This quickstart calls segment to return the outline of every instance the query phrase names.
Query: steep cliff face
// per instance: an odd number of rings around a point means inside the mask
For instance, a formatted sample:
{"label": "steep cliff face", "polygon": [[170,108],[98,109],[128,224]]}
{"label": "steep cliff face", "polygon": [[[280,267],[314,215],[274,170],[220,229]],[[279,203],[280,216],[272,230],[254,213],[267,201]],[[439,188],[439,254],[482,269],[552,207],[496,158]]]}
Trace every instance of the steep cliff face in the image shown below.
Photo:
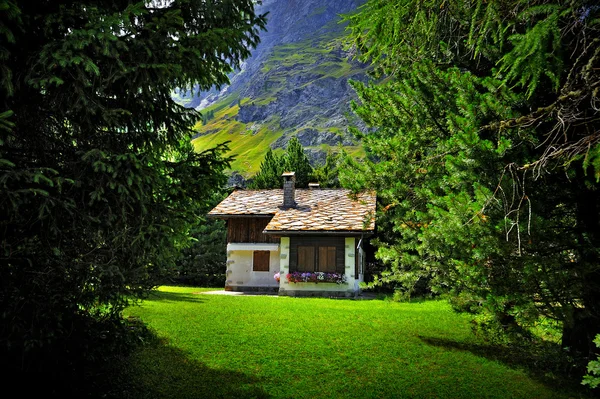
{"label": "steep cliff face", "polygon": [[187,105],[199,109],[207,116],[197,125],[198,135],[194,142],[197,150],[204,150],[222,141],[231,141],[230,146],[237,158],[231,168],[246,177],[253,175],[257,170],[264,155],[269,147],[276,149],[284,147],[292,136],[298,137],[316,163],[323,159],[329,146],[345,145],[350,152],[359,151],[346,131],[350,100],[355,96],[347,79],[363,80],[365,75],[366,66],[352,60],[352,56],[343,46],[345,28],[340,22],[339,14],[353,12],[365,0],[270,0],[263,3],[258,12],[269,12],[267,30],[261,36],[261,43],[250,58],[244,63],[241,70],[231,75],[231,84],[219,92],[214,90],[192,99],[181,98]]}

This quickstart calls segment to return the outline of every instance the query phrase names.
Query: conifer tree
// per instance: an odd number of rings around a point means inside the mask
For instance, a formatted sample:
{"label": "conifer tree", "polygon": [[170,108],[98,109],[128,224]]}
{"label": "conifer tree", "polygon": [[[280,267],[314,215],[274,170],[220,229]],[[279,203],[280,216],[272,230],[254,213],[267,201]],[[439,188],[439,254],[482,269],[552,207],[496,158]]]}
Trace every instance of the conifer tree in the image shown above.
{"label": "conifer tree", "polygon": [[282,157],[274,156],[272,149],[269,148],[262,163],[259,171],[255,176],[249,187],[255,189],[280,188],[282,184],[282,174],[284,171],[284,163]]}
{"label": "conifer tree", "polygon": [[343,149],[336,153],[330,149],[327,154],[325,163],[319,167],[314,168],[311,180],[316,181],[323,188],[336,188],[340,187],[338,175],[339,164],[347,155]]}
{"label": "conifer tree", "polygon": [[284,169],[287,171],[295,171],[296,187],[307,188],[313,170],[301,144],[297,138],[293,137],[289,142],[284,157]]}
{"label": "conifer tree", "polygon": [[279,157],[273,154],[273,150],[269,148],[258,172],[249,187],[255,189],[282,188],[282,174],[286,171],[295,171],[296,187],[302,188],[306,188],[312,175],[313,170],[305,153],[302,146],[296,137],[292,137],[289,142],[285,153]]}
{"label": "conifer tree", "polygon": [[592,339],[600,329],[600,185],[600,121],[598,108],[600,73],[600,8],[592,2],[458,1],[369,0],[358,14],[348,16],[354,44],[361,53],[362,60],[374,63],[375,83],[353,83],[360,99],[353,109],[374,132],[362,138],[369,159],[361,163],[349,160],[340,177],[344,185],[355,189],[376,188],[380,202],[378,256],[390,268],[379,280],[401,283],[407,296],[420,281],[427,281],[434,292],[450,291],[457,308],[477,313],[482,326],[494,325],[523,337],[541,316],[560,321],[563,326],[563,344],[574,354],[588,356],[594,350]]}
{"label": "conifer tree", "polygon": [[258,31],[265,26],[264,16],[255,15],[253,0],[210,2],[195,0],[163,1],[124,1],[100,0],[71,2],[14,0],[0,2],[0,230],[0,361],[3,369],[53,370],[56,365],[76,370],[72,357],[103,358],[88,352],[105,350],[118,341],[121,311],[130,301],[147,295],[189,242],[188,234],[214,189],[225,183],[224,169],[228,164],[224,145],[197,155],[190,144],[191,128],[201,115],[174,102],[171,95],[176,88],[190,92],[197,84],[201,91],[228,83],[227,74],[244,59],[258,42]]}

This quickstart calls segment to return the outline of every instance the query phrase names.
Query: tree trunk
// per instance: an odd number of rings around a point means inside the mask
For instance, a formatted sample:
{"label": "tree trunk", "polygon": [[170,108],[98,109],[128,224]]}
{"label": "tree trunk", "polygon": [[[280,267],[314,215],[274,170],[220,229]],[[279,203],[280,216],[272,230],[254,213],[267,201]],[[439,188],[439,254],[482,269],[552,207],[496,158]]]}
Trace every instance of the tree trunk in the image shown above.
{"label": "tree trunk", "polygon": [[567,348],[571,354],[577,357],[581,357],[591,359],[596,351],[595,345],[593,342],[594,337],[600,333],[600,327],[598,317],[592,314],[585,309],[578,308],[573,310],[572,318],[570,323],[565,322],[562,334],[562,347]]}
{"label": "tree trunk", "polygon": [[[596,182],[585,175],[583,169],[580,169],[574,182],[574,191],[576,198],[577,232],[579,251],[579,260],[580,266],[577,272],[581,288],[581,306],[573,309],[571,319],[564,322],[562,341],[563,347],[568,347],[573,354],[590,358],[595,351],[594,337],[600,333],[600,202],[600,188]],[[588,176],[594,176],[590,169]]]}

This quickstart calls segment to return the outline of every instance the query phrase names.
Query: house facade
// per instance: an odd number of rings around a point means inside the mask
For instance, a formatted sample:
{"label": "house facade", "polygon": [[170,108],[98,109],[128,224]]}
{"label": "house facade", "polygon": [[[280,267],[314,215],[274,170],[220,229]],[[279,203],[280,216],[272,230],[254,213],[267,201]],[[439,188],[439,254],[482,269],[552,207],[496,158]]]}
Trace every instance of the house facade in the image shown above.
{"label": "house facade", "polygon": [[227,223],[227,253],[226,290],[277,292],[281,295],[300,296],[356,296],[360,291],[360,283],[364,281],[364,240],[374,233],[375,193],[363,193],[356,195],[345,189],[296,189],[293,171],[283,174],[283,189],[261,190],[236,190],[208,213],[209,217],[223,218]]}

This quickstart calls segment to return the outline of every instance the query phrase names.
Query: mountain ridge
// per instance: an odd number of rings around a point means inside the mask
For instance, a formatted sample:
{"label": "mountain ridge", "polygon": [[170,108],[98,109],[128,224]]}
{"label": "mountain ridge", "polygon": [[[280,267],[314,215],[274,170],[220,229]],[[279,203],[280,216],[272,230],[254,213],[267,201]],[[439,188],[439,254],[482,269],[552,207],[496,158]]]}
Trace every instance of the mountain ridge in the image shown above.
{"label": "mountain ridge", "polygon": [[267,32],[261,35],[261,42],[250,58],[242,64],[242,68],[231,76],[231,84],[220,91],[212,90],[192,99],[182,96],[179,101],[186,101],[186,106],[198,108],[204,115],[211,115],[195,126],[197,133],[193,142],[199,152],[224,141],[230,141],[230,147],[236,158],[231,168],[246,179],[255,174],[269,147],[281,152],[291,137],[297,136],[314,165],[324,162],[327,151],[336,150],[338,146],[344,146],[348,152],[357,154],[361,151],[347,130],[348,118],[352,119],[349,103],[356,97],[348,79],[365,80],[368,67],[354,60],[353,55],[344,45],[345,28],[340,22],[340,15],[354,11],[365,0],[331,0],[326,4],[313,0],[274,0],[265,2],[256,10],[260,13],[268,12]]}

